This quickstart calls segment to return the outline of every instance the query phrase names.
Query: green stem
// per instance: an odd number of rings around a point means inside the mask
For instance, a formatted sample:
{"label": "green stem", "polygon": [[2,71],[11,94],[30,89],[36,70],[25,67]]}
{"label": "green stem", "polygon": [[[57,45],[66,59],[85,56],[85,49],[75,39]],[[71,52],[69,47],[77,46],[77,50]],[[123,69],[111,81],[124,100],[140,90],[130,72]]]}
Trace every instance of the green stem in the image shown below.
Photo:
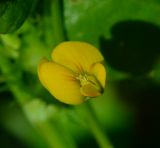
{"label": "green stem", "polygon": [[104,132],[99,125],[98,121],[97,120],[96,116],[92,107],[90,103],[89,105],[89,102],[86,102],[85,106],[84,104],[84,110],[86,114],[85,117],[86,115],[86,119],[88,123],[88,125],[93,134],[96,139],[98,144],[99,144],[100,148],[113,148],[113,147],[110,141]]}
{"label": "green stem", "polygon": [[44,14],[42,18],[41,17],[42,23],[42,28],[44,36],[44,40],[47,45],[47,46],[52,48],[53,44],[54,34],[52,23],[53,24],[51,21],[51,5],[52,1],[50,0],[45,0],[43,1],[44,5],[43,3]]}
{"label": "green stem", "polygon": [[60,134],[58,129],[54,126],[52,125],[54,124],[50,124],[50,122],[45,121],[45,122],[37,124],[38,129],[39,131],[43,136],[46,140],[49,145],[49,147],[54,148],[66,148],[66,145],[64,141],[63,143],[63,137],[61,137],[61,134]]}
{"label": "green stem", "polygon": [[74,139],[70,133],[70,129],[68,128],[66,128],[66,123],[68,119],[68,116],[65,114],[63,114],[63,119],[61,119],[61,121],[59,123],[59,127],[64,127],[60,129],[62,130],[60,132],[62,133],[63,130],[63,137],[65,138],[67,145],[68,143],[68,148],[77,148],[77,147],[76,143]]}
{"label": "green stem", "polygon": [[53,22],[53,26],[55,38],[56,39],[55,43],[58,44],[63,41],[67,40],[66,34],[65,33],[65,29],[63,19],[64,21],[62,12],[62,5],[63,1],[61,0],[53,0],[51,9],[52,13],[51,11],[52,16],[51,21]]}

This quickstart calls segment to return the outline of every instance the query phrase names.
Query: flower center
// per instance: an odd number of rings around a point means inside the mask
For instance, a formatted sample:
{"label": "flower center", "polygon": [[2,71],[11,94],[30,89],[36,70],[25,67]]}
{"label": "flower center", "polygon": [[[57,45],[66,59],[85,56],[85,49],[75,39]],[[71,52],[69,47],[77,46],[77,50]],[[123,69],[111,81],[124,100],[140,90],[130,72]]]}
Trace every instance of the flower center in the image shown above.
{"label": "flower center", "polygon": [[94,75],[90,75],[85,73],[86,74],[81,74],[75,78],[78,80],[79,80],[81,88],[80,89],[81,93],[85,96],[94,97],[99,96],[103,91],[103,89],[100,83]]}
{"label": "flower center", "polygon": [[88,84],[89,82],[88,75],[86,74],[81,74],[77,77],[75,78],[80,81],[80,85],[83,86]]}

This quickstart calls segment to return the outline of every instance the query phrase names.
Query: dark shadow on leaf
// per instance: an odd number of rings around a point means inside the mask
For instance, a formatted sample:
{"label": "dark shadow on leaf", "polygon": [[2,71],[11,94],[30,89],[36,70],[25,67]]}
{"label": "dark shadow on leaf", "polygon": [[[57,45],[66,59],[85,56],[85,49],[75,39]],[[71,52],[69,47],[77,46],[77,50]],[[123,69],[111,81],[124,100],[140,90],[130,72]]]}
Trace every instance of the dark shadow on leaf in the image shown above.
{"label": "dark shadow on leaf", "polygon": [[141,21],[123,21],[125,22],[120,22],[114,25],[111,29],[111,39],[106,39],[103,37],[100,38],[100,44],[103,54],[105,57],[108,64],[114,68],[121,71],[129,73],[133,75],[143,75],[151,71],[155,62],[155,61],[160,53],[160,28],[153,24]]}
{"label": "dark shadow on leaf", "polygon": [[114,82],[117,94],[122,101],[130,107],[135,109],[136,115],[134,129],[131,130],[132,133],[129,139],[127,135],[119,137],[117,139],[125,137],[134,142],[127,147],[134,148],[151,148],[149,147],[159,148],[160,146],[159,140],[160,126],[160,84],[157,83],[150,78],[147,77],[147,74],[153,70],[156,61],[160,55],[160,28],[153,24],[141,21],[125,21],[115,24],[111,29],[111,39],[106,39],[103,37],[100,38],[100,44],[102,52],[109,66],[114,69],[131,74],[133,76],[127,79]]}
{"label": "dark shadow on leaf", "polygon": [[135,128],[133,132],[134,136],[134,142],[133,147],[140,148],[151,148],[149,147],[159,148],[160,146],[159,140],[160,126],[159,128],[160,122],[160,86],[150,79],[146,78],[134,79],[129,79],[118,81],[115,85],[118,93],[123,102],[128,104],[128,106],[132,107],[136,110]]}

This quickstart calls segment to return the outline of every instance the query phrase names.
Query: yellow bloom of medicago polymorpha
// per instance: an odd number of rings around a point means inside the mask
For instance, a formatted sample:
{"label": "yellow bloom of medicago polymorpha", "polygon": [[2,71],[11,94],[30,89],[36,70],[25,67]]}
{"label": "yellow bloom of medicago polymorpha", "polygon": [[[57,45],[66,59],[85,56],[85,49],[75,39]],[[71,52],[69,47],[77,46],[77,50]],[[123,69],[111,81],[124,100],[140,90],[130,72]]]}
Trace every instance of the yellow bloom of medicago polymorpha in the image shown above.
{"label": "yellow bloom of medicago polymorpha", "polygon": [[89,98],[100,96],[103,92],[105,86],[106,72],[104,67],[102,63],[103,63],[104,59],[99,50],[93,46],[89,44],[84,42],[74,41],[67,41],[69,42],[64,42],[60,44],[54,49],[53,48],[52,57],[52,61],[49,61],[45,59],[42,60],[38,67],[38,72],[39,78],[44,87],[56,98],[60,101],[64,103],[70,104],[77,105],[82,103]]}

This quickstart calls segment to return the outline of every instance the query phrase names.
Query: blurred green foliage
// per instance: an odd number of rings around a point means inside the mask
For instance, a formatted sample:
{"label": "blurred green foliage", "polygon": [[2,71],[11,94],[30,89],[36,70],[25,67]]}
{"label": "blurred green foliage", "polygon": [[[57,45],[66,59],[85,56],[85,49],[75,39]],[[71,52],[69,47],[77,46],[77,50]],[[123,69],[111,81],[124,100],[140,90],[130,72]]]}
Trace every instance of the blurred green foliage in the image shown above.
{"label": "blurred green foliage", "polygon": [[[160,121],[159,117],[160,93],[159,95],[160,85],[160,18],[160,0],[66,0],[65,0],[56,7],[56,0],[41,0],[37,1],[25,0],[1,0],[0,5],[0,42],[0,134],[0,143],[1,147],[53,147],[47,144],[57,140],[51,137],[63,137],[64,145],[67,144],[71,147],[75,147],[75,143],[67,137],[73,137],[79,147],[98,147],[87,127],[87,123],[83,117],[83,105],[75,108],[61,103],[55,100],[40,84],[37,75],[37,66],[41,58],[46,57],[50,58],[50,54],[52,50],[60,41],[62,30],[69,40],[77,40],[89,42],[98,47],[102,52],[106,60],[107,78],[107,85],[104,95],[90,101],[102,126],[108,134],[113,144],[116,148],[155,147],[159,147],[158,137],[159,133],[159,125]],[[50,130],[57,130],[59,134],[56,136]],[[58,18],[61,16],[62,22]],[[51,124],[52,128],[48,128]]]}
{"label": "blurred green foliage", "polygon": [[18,29],[22,24],[25,20],[26,18],[29,14],[34,6],[36,2],[36,0],[30,0],[26,1],[20,0],[1,0],[0,3],[0,33],[9,33],[14,31]]}

